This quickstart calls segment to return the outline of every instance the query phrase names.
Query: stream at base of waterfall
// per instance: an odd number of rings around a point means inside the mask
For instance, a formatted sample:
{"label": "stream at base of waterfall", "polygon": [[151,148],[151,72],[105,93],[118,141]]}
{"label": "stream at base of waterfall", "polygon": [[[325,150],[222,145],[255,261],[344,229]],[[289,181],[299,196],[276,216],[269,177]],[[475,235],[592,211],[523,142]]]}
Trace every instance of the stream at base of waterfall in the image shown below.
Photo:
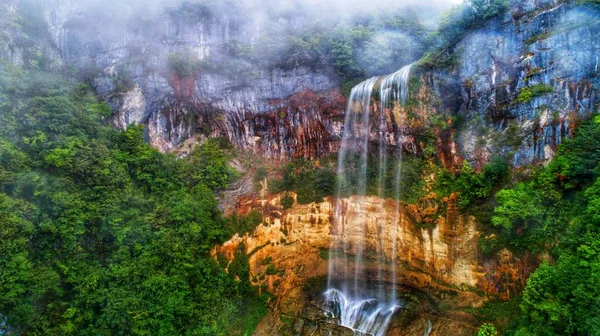
{"label": "stream at base of waterfall", "polygon": [[[346,217],[342,219],[343,205],[341,201],[343,184],[350,180],[347,169],[351,166],[355,167],[354,195],[363,196],[367,195],[367,171],[371,134],[377,134],[377,154],[377,167],[379,196],[382,202],[385,198],[384,191],[387,187],[393,187],[395,199],[399,199],[402,176],[402,135],[398,127],[390,127],[391,123],[401,124],[402,120],[394,120],[393,114],[388,112],[396,105],[403,104],[408,96],[411,64],[390,75],[370,78],[354,87],[351,91],[346,112],[341,146],[338,159],[338,182],[336,188],[336,201],[333,221],[336,229],[332,231],[331,251],[335,257],[329,259],[329,274],[324,306],[328,318],[334,322],[354,330],[355,336],[384,336],[394,314],[402,305],[397,297],[396,280],[396,229],[392,233],[391,260],[386,260],[382,241],[377,244],[376,258],[379,283],[370,288],[364,280],[364,269],[363,260],[365,251],[363,236],[359,234],[359,240],[351,243],[348,238],[351,232],[361,232],[365,225],[364,220]],[[386,181],[385,175],[388,163],[388,156],[394,156],[395,162],[393,181]],[[391,283],[384,286],[382,273],[385,262],[391,264]],[[394,218],[396,227],[399,219],[399,202],[396,202]],[[369,120],[372,113],[372,108],[379,111],[377,119]],[[375,106],[374,94],[379,93],[379,105]],[[388,142],[396,144],[395,148],[385,148]],[[385,185],[393,182],[393,186]]]}

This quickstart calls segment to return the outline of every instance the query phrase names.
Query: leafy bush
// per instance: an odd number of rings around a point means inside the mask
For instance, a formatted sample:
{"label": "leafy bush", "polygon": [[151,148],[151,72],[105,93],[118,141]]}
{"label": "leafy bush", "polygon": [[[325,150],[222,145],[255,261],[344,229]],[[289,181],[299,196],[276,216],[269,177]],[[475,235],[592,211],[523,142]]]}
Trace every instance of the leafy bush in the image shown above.
{"label": "leafy bush", "polygon": [[255,182],[261,182],[267,177],[268,173],[266,168],[264,167],[259,167],[256,171],[254,179]]}
{"label": "leafy bush", "polygon": [[598,284],[600,277],[600,200],[600,157],[597,153],[597,140],[600,135],[600,119],[595,117],[579,126],[574,138],[561,145],[557,157],[546,167],[541,169],[526,181],[518,183],[512,188],[498,192],[492,223],[497,226],[500,239],[513,249],[527,249],[537,252],[545,250],[553,253],[554,264],[543,264],[528,280],[521,305],[522,316],[515,335],[593,335],[598,328],[600,319],[600,288]]}
{"label": "leafy bush", "polygon": [[196,147],[187,158],[188,164],[188,173],[191,178],[190,183],[198,183],[200,182],[205,184],[214,191],[221,190],[225,188],[230,183],[239,175],[237,171],[229,165],[229,161],[232,157],[221,149],[217,140],[211,138],[201,145]]}
{"label": "leafy bush", "polygon": [[539,96],[549,93],[553,93],[553,87],[545,84],[537,84],[530,87],[526,87],[522,88],[516,100],[520,103],[527,103],[532,99]]}
{"label": "leafy bush", "polygon": [[508,175],[509,169],[508,163],[501,157],[497,156],[492,159],[490,163],[484,166],[482,173],[476,173],[466,160],[460,173],[454,174],[446,170],[442,169],[438,174],[434,188],[439,194],[446,196],[456,191],[459,195],[458,206],[464,209],[488,199],[492,196],[492,193]]}
{"label": "leafy bush", "polygon": [[278,274],[278,271],[273,264],[269,264],[267,267],[266,272],[267,275],[274,275]]}
{"label": "leafy bush", "polygon": [[195,75],[197,71],[199,71],[200,66],[199,59],[190,52],[178,52],[167,55],[167,66],[170,72],[175,74],[180,77],[191,77]]}
{"label": "leafy bush", "polygon": [[526,103],[530,101],[533,97],[532,90],[527,87],[523,88],[522,88],[517,98],[517,102],[522,103]]}
{"label": "leafy bush", "polygon": [[304,160],[297,160],[284,166],[281,170],[282,178],[269,181],[269,192],[274,193],[278,193],[284,191],[296,191],[298,204],[307,204],[313,202],[322,202],[323,198],[333,194],[335,185],[336,176],[334,170],[328,167],[315,167],[312,162]]}
{"label": "leafy bush", "polygon": [[484,323],[480,328],[478,331],[477,336],[496,336],[498,335],[498,331],[496,329],[494,325],[488,323]]}
{"label": "leafy bush", "polygon": [[292,207],[294,203],[294,198],[291,196],[286,194],[281,198],[280,203],[284,210],[286,210]]}
{"label": "leafy bush", "polygon": [[[310,161],[297,160],[281,168],[282,179],[269,180],[269,193],[279,193],[285,191],[297,191],[297,203],[304,204],[322,201],[324,197],[331,196],[336,192],[336,188],[340,188],[340,195],[344,197],[361,193],[358,180],[360,173],[360,157],[356,155],[348,155],[343,176],[337,176],[335,168],[337,162],[334,157],[325,158],[320,160],[321,166],[317,167]],[[380,195],[386,198],[397,198],[409,202],[415,202],[423,196],[423,182],[422,174],[425,167],[423,158],[406,154],[402,161],[392,156],[388,158],[382,174],[380,175],[379,158],[373,155],[367,158],[367,179],[365,189],[361,192],[370,195]],[[395,188],[398,174],[400,168],[400,178],[399,187]]]}
{"label": "leafy bush", "polygon": [[241,216],[235,213],[226,218],[225,217],[226,225],[231,235],[236,233],[240,235],[244,235],[245,233],[249,233],[253,231],[257,226],[263,222],[263,218],[261,213],[256,210],[252,210],[248,215]]}

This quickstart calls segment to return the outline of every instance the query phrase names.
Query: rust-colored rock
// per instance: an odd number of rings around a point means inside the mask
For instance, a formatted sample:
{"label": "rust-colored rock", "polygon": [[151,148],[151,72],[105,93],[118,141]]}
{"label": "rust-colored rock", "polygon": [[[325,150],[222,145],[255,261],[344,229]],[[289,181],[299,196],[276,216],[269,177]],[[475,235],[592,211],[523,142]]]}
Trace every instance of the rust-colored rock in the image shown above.
{"label": "rust-colored rock", "polygon": [[[366,251],[376,250],[378,242],[383,242],[383,254],[391,263],[392,249],[392,232],[396,229],[396,283],[429,294],[435,301],[443,301],[454,309],[480,306],[487,299],[472,289],[477,289],[495,297],[507,298],[514,293],[522,290],[527,276],[537,262],[528,258],[517,258],[505,252],[500,253],[497,258],[487,259],[482,258],[477,242],[480,236],[475,218],[460,213],[456,205],[457,195],[440,200],[434,193],[414,205],[401,206],[399,216],[392,215],[397,203],[392,200],[382,200],[375,196],[364,197],[354,196],[340,200],[342,206],[340,218],[332,225],[335,200],[329,199],[323,202],[304,205],[297,204],[284,212],[279,206],[280,196],[258,201],[264,211],[265,225],[259,225],[253,233],[242,237],[236,236],[212,251],[213,257],[231,259],[238,247],[243,247],[249,256],[251,276],[254,284],[262,286],[277,297],[270,305],[272,316],[265,318],[265,322],[260,324],[258,335],[277,335],[276,330],[282,326],[277,317],[281,315],[295,317],[306,303],[304,287],[311,279],[328,276],[328,257],[336,264],[347,263],[351,270],[354,266],[351,258],[336,258],[328,253],[332,243],[330,233],[340,232],[336,225],[343,225],[348,217],[366,224],[350,234],[349,239],[357,241],[361,237]],[[432,335],[447,335],[453,324],[466,324],[459,330],[472,330],[467,317],[446,317],[457,320],[434,322]],[[377,263],[366,258],[363,265],[367,270],[367,280],[377,280],[381,273],[385,282],[392,283],[389,261],[382,273],[377,272]],[[415,213],[423,220],[429,220],[428,225],[424,227],[415,222]],[[346,253],[353,254],[351,246]]]}

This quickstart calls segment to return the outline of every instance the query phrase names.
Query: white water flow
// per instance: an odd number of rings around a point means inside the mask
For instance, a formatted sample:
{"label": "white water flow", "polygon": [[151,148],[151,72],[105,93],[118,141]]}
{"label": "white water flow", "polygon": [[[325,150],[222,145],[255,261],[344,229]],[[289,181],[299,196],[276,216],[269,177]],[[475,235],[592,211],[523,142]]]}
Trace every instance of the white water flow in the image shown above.
{"label": "white water flow", "polygon": [[[342,197],[349,195],[367,196],[369,155],[369,144],[373,141],[377,142],[377,194],[382,199],[381,208],[384,212],[383,200],[393,195],[397,200],[400,196],[402,147],[399,122],[391,111],[395,104],[403,104],[408,96],[408,83],[411,65],[409,65],[392,74],[381,78],[373,77],[355,86],[350,93],[345,118],[341,146],[338,159],[338,178],[336,186],[336,199],[332,227],[332,241],[330,250],[328,288],[325,294],[325,309],[333,321],[354,330],[356,335],[366,335],[383,336],[394,313],[399,307],[396,290],[396,249],[397,231],[395,226],[393,232],[384,232],[381,223],[375,223],[377,240],[375,246],[364,246],[370,218],[355,218],[347,213],[349,201],[342,201]],[[367,289],[365,259],[367,266],[371,266],[374,260],[377,265],[377,278]],[[391,264],[391,293],[386,293],[384,281],[387,263]],[[372,104],[374,89],[379,82],[379,106]],[[399,220],[399,202],[396,202],[393,217],[396,226]],[[385,246],[386,238],[391,234],[391,255],[384,252],[390,250],[390,246]],[[379,119],[369,120],[370,113],[379,110]],[[356,212],[366,213],[360,209],[362,202],[352,204],[358,208]],[[386,143],[395,144],[393,153],[387,148]],[[388,178],[389,168],[393,171],[393,178]],[[394,167],[388,167],[390,162],[394,163]],[[393,156],[392,161],[387,156]]]}

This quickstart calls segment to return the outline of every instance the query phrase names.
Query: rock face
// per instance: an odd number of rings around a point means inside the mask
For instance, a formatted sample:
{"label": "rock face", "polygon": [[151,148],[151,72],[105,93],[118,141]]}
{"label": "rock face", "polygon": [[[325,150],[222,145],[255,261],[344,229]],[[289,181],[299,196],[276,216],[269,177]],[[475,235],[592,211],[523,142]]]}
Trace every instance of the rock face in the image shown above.
{"label": "rock face", "polygon": [[[415,205],[402,204],[398,218],[392,214],[396,208],[395,200],[383,201],[376,197],[353,197],[342,199],[343,213],[337,223],[343,223],[346,216],[367,223],[362,229],[353,232],[346,253],[351,257],[355,252],[352,248],[362,238],[364,249],[365,282],[378,280],[381,275],[386,283],[392,283],[391,262],[396,264],[397,283],[402,287],[422,292],[436,302],[444,302],[456,309],[481,305],[486,298],[475,293],[474,289],[490,294],[498,294],[506,298],[522,289],[529,273],[537,264],[536,258],[518,259],[504,251],[494,258],[486,259],[481,256],[477,243],[480,234],[477,230],[475,217],[458,214],[455,197],[440,200],[431,195]],[[321,331],[324,321],[304,316],[305,303],[313,301],[318,303],[321,292],[314,290],[326,281],[329,257],[334,261],[334,272],[344,264],[353,267],[352,259],[330,253],[332,246],[331,233],[336,231],[336,224],[332,225],[334,200],[329,199],[321,203],[298,205],[283,211],[279,205],[279,197],[257,201],[252,206],[264,213],[264,221],[251,235],[237,236],[212,251],[214,259],[231,261],[239,249],[249,256],[250,271],[254,284],[274,294],[276,298],[271,304],[271,311],[259,327],[256,335],[279,335],[281,328],[298,328],[298,324],[310,325]],[[429,319],[435,322],[433,330],[448,330],[441,326],[461,318],[435,312]],[[386,258],[383,272],[378,272],[378,260],[368,260],[369,251],[375,252],[382,245]],[[392,231],[396,229],[396,260],[392,260]],[[468,334],[474,328],[467,320],[463,327],[458,328]],[[415,335],[423,335],[424,324],[415,327]],[[431,335],[445,335],[441,331]],[[418,317],[409,321],[422,321]],[[406,335],[400,333],[388,335]]]}
{"label": "rock face", "polygon": [[598,109],[598,90],[600,86],[598,60],[600,49],[600,9],[591,5],[576,5],[555,1],[511,1],[511,11],[504,16],[487,22],[484,27],[470,32],[454,46],[453,54],[457,62],[446,69],[429,71],[422,74],[427,86],[443,99],[448,99],[447,94],[453,95],[461,105],[442,104],[451,114],[460,113],[466,116],[467,124],[457,135],[458,151],[464,158],[472,162],[484,161],[493,154],[500,153],[511,156],[515,167],[552,158],[559,144],[566,138],[571,136],[577,123]]}
{"label": "rock face", "polygon": [[[95,6],[86,1],[51,0],[43,2],[41,20],[47,24],[48,32],[40,46],[52,60],[75,68],[115,110],[114,125],[122,130],[132,124],[146,124],[148,142],[162,151],[174,150],[188,138],[196,136],[225,136],[239,148],[268,158],[317,157],[336,151],[345,100],[337,91],[338,81],[329,64],[285,64],[284,50],[276,49],[259,53],[273,59],[257,59],[252,50],[263,48],[282,48],[273,41],[271,33],[262,31],[270,19],[275,24],[284,19],[257,12],[260,8],[247,8],[238,3],[213,2],[208,5],[190,2],[180,2],[154,10],[130,9],[126,4],[119,7]],[[10,33],[9,27],[18,17],[19,0],[12,0],[2,5],[6,9],[0,18],[0,25],[7,28],[7,37],[0,36],[0,57],[18,66],[28,63],[30,46],[19,44],[18,33]],[[286,28],[305,24],[298,18],[299,23],[285,21]]]}
{"label": "rock face", "polygon": [[[18,66],[42,62],[71,65],[89,80],[115,111],[114,124],[121,129],[135,123],[147,125],[148,142],[163,151],[174,150],[189,138],[199,136],[225,136],[237,147],[268,158],[287,159],[294,157],[316,158],[336,151],[339,146],[346,100],[336,90],[339,83],[330,65],[317,63],[292,64],[281,58],[281,48],[262,53],[274,59],[254,59],[251,50],[271,46],[272,32],[264,31],[266,21],[275,26],[284,20],[289,27],[301,27],[308,18],[270,17],[227,2],[212,2],[210,6],[187,2],[176,3],[165,9],[144,5],[142,14],[123,6],[100,6],[96,8],[82,1],[64,0],[45,0],[41,18],[30,17],[26,20],[44,20],[49,30],[28,43],[11,26],[21,1],[3,1],[0,21],[6,36],[0,36],[0,57]],[[388,133],[402,131],[400,140],[388,135],[390,148],[400,146],[409,152],[424,151],[427,144],[422,139],[432,130],[439,159],[449,168],[458,167],[466,160],[479,167],[497,153],[510,157],[515,167],[550,159],[561,142],[572,134],[578,122],[598,109],[600,34],[600,11],[597,6],[552,0],[511,0],[509,12],[469,32],[448,50],[444,64],[417,63],[413,68],[409,106],[382,111],[375,107],[372,114],[386,113],[390,120]],[[411,40],[405,54],[414,54],[423,47]],[[462,119],[461,125],[447,123],[451,119]],[[384,34],[376,38],[393,41],[393,37]],[[372,141],[379,141],[374,127]],[[44,60],[36,58],[38,54],[46,55]]]}
{"label": "rock face", "polygon": [[407,152],[425,151],[428,144],[422,140],[432,131],[438,158],[447,168],[460,168],[464,160],[479,168],[494,155],[500,154],[511,159],[514,167],[546,162],[553,157],[560,143],[565,139],[571,137],[577,124],[599,108],[600,9],[592,4],[582,5],[553,1],[511,1],[511,10],[504,15],[487,21],[482,27],[470,31],[437,60],[420,62],[413,66],[408,101],[402,106],[397,104],[380,112],[379,102],[373,101],[371,109],[374,123],[371,127],[371,141],[376,142],[378,138],[377,129],[378,114],[383,113],[388,121],[387,134],[401,133],[403,137],[398,141],[393,136],[386,137],[388,146],[401,146]]}
{"label": "rock face", "polygon": [[[207,136],[225,136],[241,149],[250,150],[269,158],[313,157],[328,154],[338,147],[330,143],[341,124],[338,117],[344,110],[344,99],[336,90],[338,81],[331,67],[325,64],[285,64],[283,47],[274,42],[270,32],[262,32],[269,20],[274,20],[274,25],[285,18],[272,17],[256,8],[248,8],[238,2],[212,2],[208,4],[180,1],[154,8],[149,4],[136,8],[134,2],[97,5],[92,1],[50,0],[40,2],[38,7],[29,8],[25,1],[9,0],[0,4],[0,58],[18,66],[38,65],[43,54],[44,61],[72,67],[103,96],[115,112],[114,125],[122,130],[132,124],[146,124],[148,140],[153,146],[163,151],[173,150],[188,138],[201,134]],[[35,34],[17,29],[22,20],[40,28]],[[280,48],[256,53],[272,59],[258,59],[252,50],[261,48]],[[303,22],[301,18],[293,18],[300,23],[286,22],[284,27],[296,27]]]}

